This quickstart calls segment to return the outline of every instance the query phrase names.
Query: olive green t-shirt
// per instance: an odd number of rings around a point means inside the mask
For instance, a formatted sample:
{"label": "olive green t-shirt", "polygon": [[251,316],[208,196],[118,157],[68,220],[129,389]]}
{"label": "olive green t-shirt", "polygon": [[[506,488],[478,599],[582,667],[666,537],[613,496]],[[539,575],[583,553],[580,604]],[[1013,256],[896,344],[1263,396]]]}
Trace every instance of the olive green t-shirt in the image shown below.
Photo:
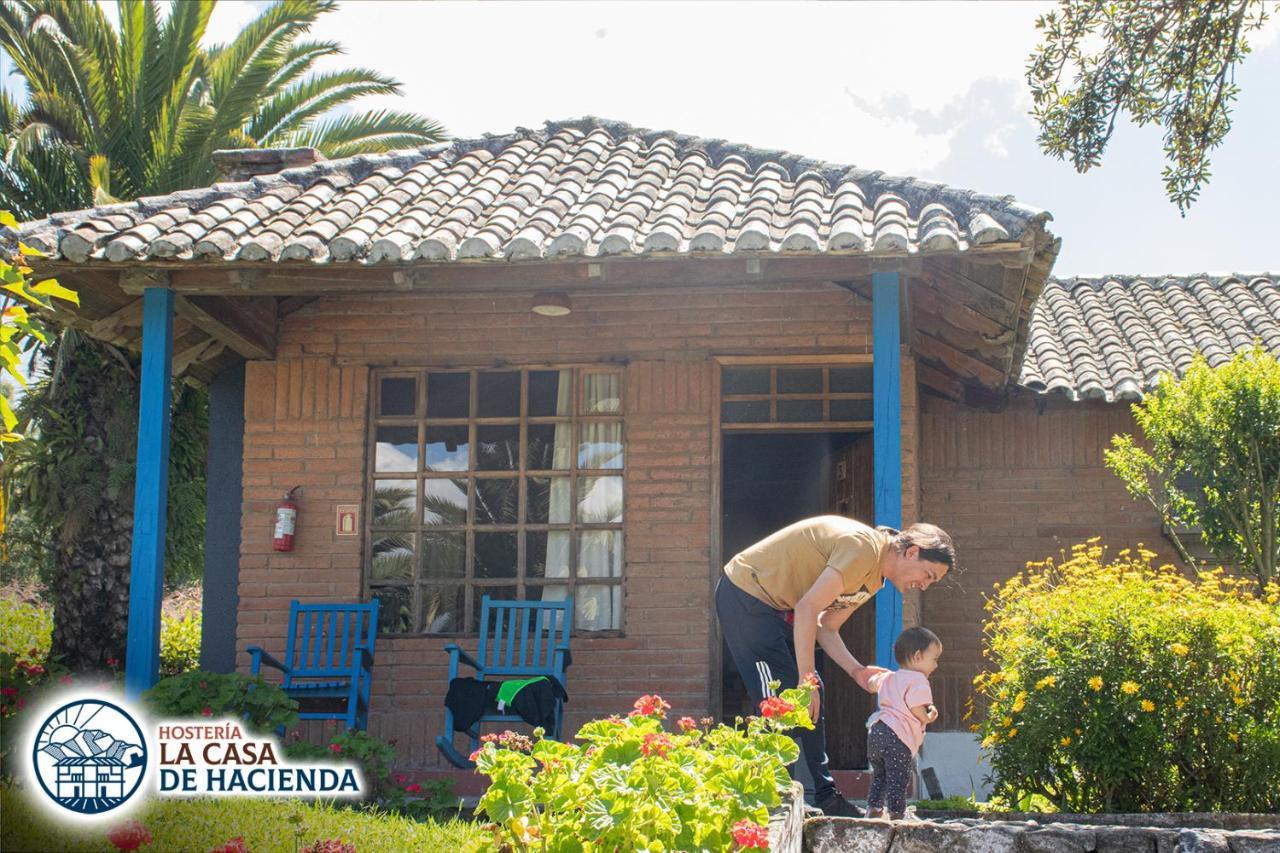
{"label": "olive green t-shirt", "polygon": [[891,535],[844,516],[826,515],[800,521],[780,530],[736,555],[724,568],[725,573],[736,586],[777,610],[791,610],[816,581],[826,567],[831,567],[844,577],[844,590],[828,610],[858,608],[880,589],[884,582],[881,561],[889,547]]}

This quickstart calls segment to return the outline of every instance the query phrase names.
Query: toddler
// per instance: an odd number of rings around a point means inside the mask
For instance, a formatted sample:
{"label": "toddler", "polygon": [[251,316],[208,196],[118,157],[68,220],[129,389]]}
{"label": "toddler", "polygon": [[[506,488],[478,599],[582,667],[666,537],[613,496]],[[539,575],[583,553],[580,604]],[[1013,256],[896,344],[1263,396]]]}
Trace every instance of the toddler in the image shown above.
{"label": "toddler", "polygon": [[903,631],[894,643],[894,653],[900,670],[874,675],[870,681],[870,688],[878,694],[879,712],[872,717],[868,734],[868,755],[873,772],[873,778],[868,798],[868,817],[883,817],[886,803],[889,819],[900,819],[904,816],[907,785],[912,775],[913,761],[923,742],[926,725],[936,720],[938,712],[933,705],[928,676],[934,672],[943,649],[938,636],[924,627],[912,627]]}

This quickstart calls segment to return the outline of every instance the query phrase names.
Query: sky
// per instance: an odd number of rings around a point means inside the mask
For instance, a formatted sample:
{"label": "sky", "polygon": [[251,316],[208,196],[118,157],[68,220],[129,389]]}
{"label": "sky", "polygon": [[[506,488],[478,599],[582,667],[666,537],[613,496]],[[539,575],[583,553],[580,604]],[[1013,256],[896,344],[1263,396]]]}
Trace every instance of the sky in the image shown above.
{"label": "sky", "polygon": [[[338,40],[348,51],[329,66],[365,66],[391,75],[403,83],[403,97],[366,98],[362,106],[418,111],[441,121],[455,137],[466,138],[586,115],[736,142],[1014,198],[1052,213],[1051,230],[1064,241],[1054,272],[1061,275],[1280,271],[1277,200],[1280,196],[1280,3],[1266,29],[1250,37],[1255,50],[1237,70],[1241,91],[1227,142],[1213,154],[1213,178],[1185,219],[1163,193],[1161,129],[1120,125],[1100,167],[1084,175],[1038,151],[1023,68],[1038,39],[1033,21],[1053,4],[1025,2],[911,3],[718,2],[696,3],[477,3],[352,0],[319,21],[311,36]],[[264,1],[220,0],[206,40],[225,41],[262,11]]]}

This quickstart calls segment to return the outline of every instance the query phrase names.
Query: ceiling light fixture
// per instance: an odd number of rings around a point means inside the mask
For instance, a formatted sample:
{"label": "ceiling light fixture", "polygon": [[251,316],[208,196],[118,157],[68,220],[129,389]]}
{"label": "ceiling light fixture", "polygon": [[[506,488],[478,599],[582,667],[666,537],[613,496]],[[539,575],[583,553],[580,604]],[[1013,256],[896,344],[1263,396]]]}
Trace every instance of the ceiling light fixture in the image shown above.
{"label": "ceiling light fixture", "polygon": [[551,317],[564,316],[570,314],[572,310],[570,298],[566,293],[556,291],[552,292],[537,292],[533,298],[532,309],[533,313]]}

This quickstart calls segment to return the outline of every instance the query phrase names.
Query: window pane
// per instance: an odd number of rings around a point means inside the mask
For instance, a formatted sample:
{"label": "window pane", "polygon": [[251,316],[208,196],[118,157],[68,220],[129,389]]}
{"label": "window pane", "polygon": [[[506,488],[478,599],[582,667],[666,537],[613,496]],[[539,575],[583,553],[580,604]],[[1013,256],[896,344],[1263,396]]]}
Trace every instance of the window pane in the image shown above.
{"label": "window pane", "polygon": [[822,368],[787,368],[777,370],[777,393],[822,393]]}
{"label": "window pane", "polygon": [[570,465],[572,442],[572,427],[570,422],[566,421],[561,423],[549,424],[530,424],[527,429],[526,468],[530,470],[568,470]]}
{"label": "window pane", "polygon": [[[471,632],[478,633],[480,629],[480,614],[482,607],[483,596],[487,595],[496,600],[515,600],[519,598],[516,586],[487,586],[483,587],[476,587],[473,592]],[[495,624],[491,622],[488,628],[488,634],[492,637],[494,632]],[[506,626],[504,625],[504,637],[506,637]]]}
{"label": "window pane", "polygon": [[461,585],[428,585],[421,588],[422,602],[422,615],[421,630],[430,633],[463,633],[465,629],[463,622],[465,610],[465,587]]}
{"label": "window pane", "polygon": [[831,419],[837,421],[872,421],[874,417],[874,404],[872,400],[831,400],[830,405]]}
{"label": "window pane", "polygon": [[469,416],[470,384],[470,376],[466,373],[432,373],[428,375],[427,394],[427,417],[435,419],[444,418],[465,418]]}
{"label": "window pane", "polygon": [[873,383],[873,370],[871,364],[849,367],[830,367],[829,384],[829,390],[836,393],[849,392],[871,392]]}
{"label": "window pane", "polygon": [[728,395],[753,394],[770,394],[770,380],[768,368],[747,367],[727,367],[723,369],[721,379],[722,393]]}
{"label": "window pane", "polygon": [[616,523],[622,521],[623,511],[623,477],[583,477],[579,479],[578,495],[577,518],[580,523]]}
{"label": "window pane", "polygon": [[514,524],[518,522],[518,480],[514,478],[476,479],[476,495],[475,524]]}
{"label": "window pane", "polygon": [[467,523],[468,503],[468,479],[426,479],[424,483],[424,506],[423,521],[426,526],[463,526]]}
{"label": "window pane", "polygon": [[414,533],[374,532],[372,538],[371,583],[395,582],[410,583],[414,578]]}
{"label": "window pane", "polygon": [[519,427],[515,425],[484,425],[477,427],[476,470],[505,470],[514,471],[519,469]]}
{"label": "window pane", "polygon": [[820,422],[824,419],[822,413],[823,409],[822,400],[788,400],[780,399],[777,403],[778,421],[783,422]]}
{"label": "window pane", "polygon": [[589,373],[584,375],[584,386],[583,413],[590,414],[615,413],[621,410],[620,391],[620,374],[614,373]]}
{"label": "window pane", "polygon": [[518,417],[520,410],[520,372],[485,372],[478,375],[478,417]]}
{"label": "window pane", "polygon": [[575,592],[575,628],[585,631],[618,630],[621,625],[622,599],[622,590],[620,586],[580,585]]}
{"label": "window pane", "polygon": [[426,580],[442,580],[461,579],[465,577],[466,563],[466,534],[462,532],[454,533],[430,532],[422,535],[422,578]]}
{"label": "window pane", "polygon": [[386,587],[372,589],[372,596],[380,601],[378,632],[389,633],[406,633],[413,629],[412,595],[409,589],[396,587]]}
{"label": "window pane", "polygon": [[428,425],[426,429],[426,469],[430,471],[464,471],[468,469],[470,450],[467,425],[448,426]]}
{"label": "window pane", "polygon": [[513,578],[517,577],[517,549],[518,533],[476,532],[475,537],[475,566],[474,577],[481,579],[492,579]]}
{"label": "window pane", "polygon": [[570,522],[570,480],[566,477],[532,477],[527,479],[527,522],[531,524],[566,524]]}
{"label": "window pane", "polygon": [[577,577],[620,577],[622,573],[622,531],[614,530],[581,531],[578,535],[579,547],[577,573]]}
{"label": "window pane", "polygon": [[416,414],[417,384],[416,378],[410,377],[382,378],[380,385],[380,393],[379,416],[411,416]]}
{"label": "window pane", "polygon": [[569,574],[570,550],[570,531],[533,531],[526,533],[526,578],[567,578]]}
{"label": "window pane", "polygon": [[768,401],[751,401],[749,402],[723,402],[722,407],[722,423],[764,423],[770,420],[770,405]]}
{"label": "window pane", "polygon": [[588,421],[580,424],[580,441],[578,449],[578,467],[590,469],[622,469],[623,463],[622,422],[607,422]]}
{"label": "window pane", "polygon": [[528,416],[533,417],[571,416],[572,412],[572,371],[530,371],[528,375]]}
{"label": "window pane", "polygon": [[375,431],[375,472],[417,472],[418,455],[417,426],[378,426]]}
{"label": "window pane", "polygon": [[409,528],[414,527],[417,514],[416,480],[377,480],[374,485],[374,497],[371,523],[373,527]]}

